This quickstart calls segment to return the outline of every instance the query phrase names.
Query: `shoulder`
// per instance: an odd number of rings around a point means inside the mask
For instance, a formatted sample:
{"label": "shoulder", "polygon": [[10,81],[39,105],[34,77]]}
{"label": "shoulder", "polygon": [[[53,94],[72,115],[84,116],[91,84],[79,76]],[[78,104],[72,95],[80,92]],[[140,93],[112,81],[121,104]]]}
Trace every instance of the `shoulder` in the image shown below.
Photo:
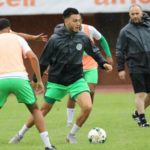
{"label": "shoulder", "polygon": [[22,37],[18,35],[15,34],[16,38],[20,41],[22,41],[26,42],[26,40]]}
{"label": "shoulder", "polygon": [[27,41],[22,37],[16,34],[15,35],[12,31],[12,33],[8,33],[9,36],[13,39],[14,39],[20,43],[20,45],[28,45]]}
{"label": "shoulder", "polygon": [[126,32],[130,27],[130,24],[125,25],[123,28],[120,29],[120,34],[122,34]]}
{"label": "shoulder", "polygon": [[[87,33],[87,35],[91,38],[95,38],[93,39],[99,40],[100,39],[102,35],[95,27],[91,25],[87,25],[86,29],[84,29],[84,32]],[[83,25],[84,27],[84,24]],[[86,31],[87,31],[88,32],[86,32]]]}
{"label": "shoulder", "polygon": [[124,27],[120,30],[125,31],[129,30],[133,28],[133,25],[130,23],[128,23],[128,24],[124,26]]}
{"label": "shoulder", "polygon": [[21,45],[28,45],[27,41],[22,37],[18,35],[15,35],[17,39]]}
{"label": "shoulder", "polygon": [[94,26],[86,24],[82,24],[82,28],[86,28],[90,31],[97,31],[97,30]]}
{"label": "shoulder", "polygon": [[2,34],[9,38],[20,40],[24,40],[22,37],[12,32],[8,33],[6,33]]}

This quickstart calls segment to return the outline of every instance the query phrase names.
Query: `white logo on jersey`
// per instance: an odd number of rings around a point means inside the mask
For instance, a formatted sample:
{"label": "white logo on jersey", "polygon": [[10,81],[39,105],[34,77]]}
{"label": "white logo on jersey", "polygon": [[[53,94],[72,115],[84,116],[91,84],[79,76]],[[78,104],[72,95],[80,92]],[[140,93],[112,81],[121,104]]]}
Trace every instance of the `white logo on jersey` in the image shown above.
{"label": "white logo on jersey", "polygon": [[76,49],[80,51],[81,49],[82,51],[82,45],[83,44],[79,43],[76,45]]}

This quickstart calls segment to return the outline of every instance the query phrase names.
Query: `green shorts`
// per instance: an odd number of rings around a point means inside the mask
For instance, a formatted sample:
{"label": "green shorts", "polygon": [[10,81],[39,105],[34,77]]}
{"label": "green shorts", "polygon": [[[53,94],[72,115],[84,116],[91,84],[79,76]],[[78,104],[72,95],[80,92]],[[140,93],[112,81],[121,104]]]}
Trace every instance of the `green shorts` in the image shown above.
{"label": "green shorts", "polygon": [[98,82],[98,69],[96,68],[92,69],[86,70],[83,71],[84,80],[85,79],[87,83],[92,83],[97,84]]}
{"label": "green shorts", "polygon": [[50,82],[47,82],[46,88],[45,99],[46,102],[49,103],[53,104],[56,101],[61,101],[62,98],[68,94],[69,94],[71,98],[75,101],[76,101],[77,96],[81,93],[85,91],[90,92],[90,90],[87,83],[86,82],[83,78],[82,78],[78,80],[72,84],[68,85],[70,86],[65,86],[63,85]]}
{"label": "green shorts", "polygon": [[5,79],[0,79],[0,107],[1,109],[7,100],[7,96],[8,98],[9,94],[14,94],[16,96],[19,103],[24,103],[28,105],[31,105],[35,103],[36,99],[34,92],[31,86],[29,81],[27,80],[16,78],[9,78]]}

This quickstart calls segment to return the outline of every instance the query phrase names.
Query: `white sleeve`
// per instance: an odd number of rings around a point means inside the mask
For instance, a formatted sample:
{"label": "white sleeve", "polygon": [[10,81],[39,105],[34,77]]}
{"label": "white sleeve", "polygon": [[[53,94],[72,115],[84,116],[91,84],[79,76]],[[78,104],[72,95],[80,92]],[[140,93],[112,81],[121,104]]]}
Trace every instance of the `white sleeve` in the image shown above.
{"label": "white sleeve", "polygon": [[102,36],[100,32],[94,27],[93,26],[89,26],[89,29],[90,33],[95,40],[100,40]]}
{"label": "white sleeve", "polygon": [[22,37],[18,36],[18,40],[21,46],[23,53],[24,58],[26,58],[26,54],[28,51],[32,51],[32,50],[28,44]]}

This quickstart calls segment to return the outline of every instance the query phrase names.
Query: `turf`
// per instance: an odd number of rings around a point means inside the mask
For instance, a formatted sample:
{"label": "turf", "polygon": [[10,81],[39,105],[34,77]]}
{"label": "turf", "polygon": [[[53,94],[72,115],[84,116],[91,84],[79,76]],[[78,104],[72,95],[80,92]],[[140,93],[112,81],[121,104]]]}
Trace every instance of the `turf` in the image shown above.
{"label": "turf", "polygon": [[[69,145],[71,144],[66,143],[65,138],[70,129],[66,127],[66,97],[62,102],[56,103],[52,110],[45,119],[46,123],[51,139],[52,143],[56,146],[58,150],[149,150],[150,148],[149,140],[150,136],[150,128],[142,128],[138,127],[131,117],[131,115],[134,110],[134,95],[131,93],[97,93],[95,97],[95,101],[93,107],[92,113],[87,121],[77,134],[78,144],[74,145]],[[38,133],[34,127],[26,134],[23,140],[19,144],[15,145],[8,144],[8,140],[14,135],[16,134],[26,120],[30,113],[26,109],[26,107],[22,104],[18,104],[14,96],[10,96],[5,106],[1,111],[0,118],[0,149],[5,150],[44,150],[43,144]],[[88,131],[94,127],[101,127],[105,129],[107,133],[107,141],[103,144],[89,144],[87,137]],[[38,99],[40,105],[42,101],[42,96],[39,96]],[[79,107],[77,105],[75,115],[76,116],[79,111]],[[147,119],[150,115],[150,112],[149,110],[146,111]]]}

